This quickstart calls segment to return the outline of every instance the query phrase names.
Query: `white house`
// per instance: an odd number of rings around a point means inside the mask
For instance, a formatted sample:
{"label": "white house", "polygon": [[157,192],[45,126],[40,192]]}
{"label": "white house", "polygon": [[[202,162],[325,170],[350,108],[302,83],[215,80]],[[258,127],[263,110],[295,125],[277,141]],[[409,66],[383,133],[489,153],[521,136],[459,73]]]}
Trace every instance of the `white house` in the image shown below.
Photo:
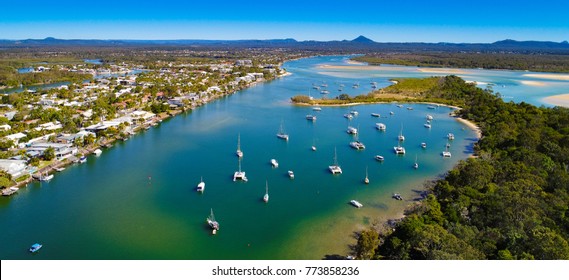
{"label": "white house", "polygon": [[14,178],[18,177],[25,174],[26,172],[27,164],[25,160],[0,159],[0,168],[8,173]]}

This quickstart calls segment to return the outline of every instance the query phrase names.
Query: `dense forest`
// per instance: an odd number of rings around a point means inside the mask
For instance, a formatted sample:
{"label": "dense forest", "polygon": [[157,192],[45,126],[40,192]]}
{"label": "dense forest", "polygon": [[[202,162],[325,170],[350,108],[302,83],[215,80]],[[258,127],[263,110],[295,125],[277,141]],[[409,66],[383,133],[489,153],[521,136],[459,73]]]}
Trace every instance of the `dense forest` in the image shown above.
{"label": "dense forest", "polygon": [[429,195],[421,202],[411,206],[404,219],[398,222],[393,228],[379,232],[375,227],[362,231],[358,238],[356,253],[361,259],[569,259],[569,109],[537,107],[524,103],[505,102],[490,90],[482,90],[455,76],[449,76],[440,79],[428,92],[432,95],[460,101],[464,106],[458,113],[462,117],[476,122],[481,128],[483,136],[475,147],[476,156],[460,163],[440,180],[429,187]]}
{"label": "dense forest", "polygon": [[569,55],[565,54],[547,54],[501,53],[497,52],[493,53],[471,52],[416,52],[412,53],[400,52],[384,52],[380,53],[372,53],[352,59],[373,64],[391,64],[412,66],[433,67],[468,68],[500,69],[521,70],[527,70],[541,72],[569,72]]}

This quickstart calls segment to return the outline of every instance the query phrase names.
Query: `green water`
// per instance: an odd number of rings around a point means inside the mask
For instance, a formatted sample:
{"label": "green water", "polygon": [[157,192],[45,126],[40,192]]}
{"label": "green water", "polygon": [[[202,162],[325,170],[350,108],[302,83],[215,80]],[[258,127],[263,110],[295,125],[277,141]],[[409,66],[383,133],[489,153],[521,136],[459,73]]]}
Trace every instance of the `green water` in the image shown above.
{"label": "green water", "polygon": [[[320,259],[329,254],[346,254],[354,240],[351,233],[368,225],[379,217],[386,217],[397,213],[414,198],[423,180],[435,178],[469,155],[475,134],[448,115],[449,108],[427,109],[427,105],[413,104],[400,109],[394,104],[378,104],[353,107],[324,107],[321,112],[314,112],[308,107],[292,106],[288,101],[291,96],[308,91],[312,84],[326,82],[334,96],[339,83],[343,83],[349,95],[370,91],[369,76],[350,78],[319,74],[313,66],[322,63],[341,61],[341,57],[319,57],[289,62],[284,65],[293,75],[268,83],[258,85],[169,120],[124,142],[118,142],[99,157],[89,157],[87,163],[69,167],[48,183],[34,183],[10,197],[0,197],[0,224],[3,240],[0,244],[0,259]],[[239,166],[235,152],[239,133],[244,154],[242,169],[247,172],[248,182],[232,182],[232,176]],[[360,128],[360,140],[368,147],[362,151],[353,150],[348,144],[354,138],[345,132],[348,124]],[[406,137],[404,145],[408,153],[404,156],[396,156],[392,151],[401,128]],[[217,235],[212,235],[205,221],[212,207],[221,227]],[[445,160],[440,154],[447,142],[445,135],[452,131],[456,136],[450,149],[454,157]],[[333,177],[326,168],[332,163],[335,148],[344,173]],[[286,142],[275,137],[282,121],[291,141]],[[38,253],[32,255],[26,251],[35,241],[45,245]],[[433,129],[423,128],[426,113],[434,116]],[[202,195],[194,190],[202,176],[207,185]],[[352,110],[359,110],[359,115],[350,122],[342,116]],[[262,200],[265,190],[265,180],[269,185],[270,201],[266,205]],[[406,199],[405,203],[390,198],[393,192],[401,192]],[[387,132],[379,132],[374,128],[376,121],[387,124]],[[359,210],[348,204],[351,199],[359,200],[365,206]],[[371,184],[362,184],[367,165]],[[269,162],[271,158],[278,159],[280,167],[272,168]],[[318,115],[314,123],[304,119],[307,114]],[[382,164],[373,159],[377,153],[386,157]],[[412,168],[416,154],[420,165],[418,171]],[[287,170],[294,170],[295,180],[288,179]],[[351,89],[353,82],[360,82],[360,89]],[[382,119],[370,116],[371,112],[381,113]],[[429,145],[425,151],[420,146],[421,141]],[[318,151],[309,149],[314,144]]]}

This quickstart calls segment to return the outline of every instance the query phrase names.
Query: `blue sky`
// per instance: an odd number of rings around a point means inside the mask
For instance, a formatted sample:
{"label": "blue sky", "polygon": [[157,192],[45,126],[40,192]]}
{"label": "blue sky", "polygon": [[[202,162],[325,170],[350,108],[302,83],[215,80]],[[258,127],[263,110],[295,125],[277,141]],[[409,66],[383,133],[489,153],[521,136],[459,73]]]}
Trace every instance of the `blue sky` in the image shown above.
{"label": "blue sky", "polygon": [[491,42],[504,39],[561,41],[569,39],[569,1],[554,0],[534,1],[521,0],[517,1],[486,0],[470,1],[449,0],[365,1],[358,0],[337,2],[316,0],[254,1],[160,1],[148,2],[137,0],[61,1],[30,0],[26,1],[5,1],[0,17],[0,39],[20,39],[53,37],[67,39],[255,39],[294,38],[298,40],[334,40],[351,39],[363,35],[379,42]]}

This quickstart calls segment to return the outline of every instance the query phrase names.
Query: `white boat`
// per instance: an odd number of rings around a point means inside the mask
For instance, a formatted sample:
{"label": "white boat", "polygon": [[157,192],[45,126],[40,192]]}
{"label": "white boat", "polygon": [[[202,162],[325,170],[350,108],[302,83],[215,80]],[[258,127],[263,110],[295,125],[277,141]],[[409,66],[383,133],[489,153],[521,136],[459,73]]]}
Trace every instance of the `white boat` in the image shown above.
{"label": "white boat", "polygon": [[219,229],[219,223],[217,222],[213,213],[213,210],[211,209],[210,215],[207,219],[206,217],[206,221],[212,230],[212,234],[216,234]]}
{"label": "white boat", "polygon": [[52,174],[47,174],[47,172],[45,173],[45,177],[40,171],[40,175],[39,180],[44,182],[48,182],[49,181],[52,179],[53,179],[54,175]]}
{"label": "white boat", "polygon": [[394,112],[392,111],[390,111],[390,115],[394,115]]}
{"label": "white boat", "polygon": [[288,173],[288,175],[290,179],[294,179],[295,176],[293,171],[291,170],[289,170]]}
{"label": "white boat", "polygon": [[425,128],[429,128],[430,129],[432,127],[431,124],[427,123],[425,123],[424,126]]}
{"label": "white boat", "polygon": [[368,169],[366,165],[366,175],[364,179],[364,183],[367,184],[371,183],[370,182],[368,175]]}
{"label": "white boat", "polygon": [[312,110],[315,111],[320,111],[323,110],[319,107],[313,107]]}
{"label": "white boat", "polygon": [[359,87],[359,83],[354,83],[352,87],[353,88],[358,88]]}
{"label": "white boat", "polygon": [[398,140],[401,141],[405,141],[405,138],[403,134],[402,133],[402,128],[401,126],[400,134],[398,136]]}
{"label": "white boat", "polygon": [[233,181],[241,180],[247,182],[245,181],[249,181],[248,180],[246,176],[246,173],[243,171],[241,171],[241,159],[239,159],[239,167],[238,171],[235,172],[233,177]]}
{"label": "white boat", "polygon": [[277,168],[278,168],[279,165],[276,159],[271,159],[270,162],[272,166],[272,167]]}
{"label": "white boat", "polygon": [[430,121],[431,120],[433,120],[433,116],[428,114],[426,115],[426,119]]}
{"label": "white boat", "polygon": [[85,156],[81,156],[78,162],[81,163],[85,163],[87,161],[87,157]]}
{"label": "white boat", "polygon": [[401,195],[402,194],[396,193],[395,192],[392,196],[392,198],[396,199],[397,200],[403,200],[403,199]]}
{"label": "white boat", "polygon": [[421,147],[424,149],[428,148],[427,147],[427,145],[424,141],[422,144],[421,142]]}
{"label": "white boat", "polygon": [[11,188],[7,188],[3,190],[2,191],[2,195],[5,196],[9,196],[15,193],[20,189],[16,187],[9,187]]}
{"label": "white boat", "polygon": [[263,195],[263,200],[266,204],[269,200],[268,187],[268,181],[266,181],[266,192],[264,196]]}
{"label": "white boat", "polygon": [[400,154],[404,155],[405,153],[405,148],[399,145],[401,144],[399,143],[398,142],[398,146],[394,147],[394,150],[396,154]]}
{"label": "white boat", "polygon": [[443,151],[442,154],[443,157],[449,157],[449,159],[452,155],[451,154],[451,151],[450,153],[447,149],[446,151]]}
{"label": "white boat", "polygon": [[316,121],[316,116],[312,115],[306,115],[306,119],[312,121]]}
{"label": "white boat", "polygon": [[312,146],[311,149],[312,151],[316,151],[317,150],[315,146]]}
{"label": "white boat", "polygon": [[65,170],[65,168],[64,167],[58,168],[59,167],[54,167],[54,170],[58,171],[56,172],[61,172]]}
{"label": "white boat", "polygon": [[434,109],[437,107],[431,105],[431,106],[426,107],[429,109]]}
{"label": "white boat", "polygon": [[361,150],[365,149],[365,145],[361,142],[358,139],[358,134],[356,134],[355,139],[356,140],[352,142],[351,141],[349,145],[353,148],[359,150]]}
{"label": "white boat", "polygon": [[239,158],[243,157],[244,154],[243,153],[240,147],[240,134],[238,134],[238,142],[237,147],[236,154]]}
{"label": "white boat", "polygon": [[358,116],[359,114],[359,112],[354,110],[350,111],[350,114],[354,116]]}
{"label": "white boat", "polygon": [[350,120],[354,117],[350,114],[344,114],[344,117]]}
{"label": "white boat", "polygon": [[327,90],[323,90],[319,93],[324,94],[328,94],[331,93]]}
{"label": "white boat", "polygon": [[201,180],[199,184],[197,186],[197,190],[198,192],[202,192],[203,193],[205,189],[205,181],[204,183],[203,178],[199,179]]}
{"label": "white boat", "polygon": [[374,158],[378,161],[384,162],[382,161],[384,161],[384,157],[380,155],[376,155]]}
{"label": "white boat", "polygon": [[95,155],[96,156],[100,156],[102,154],[102,150],[98,149],[97,149],[93,152]]}
{"label": "white boat", "polygon": [[399,108],[402,108],[404,106],[400,104],[396,106]]}
{"label": "white boat", "polygon": [[382,123],[376,123],[376,129],[380,130],[381,131],[385,131],[386,129],[386,125]]}
{"label": "white boat", "polygon": [[286,141],[290,140],[289,139],[289,135],[284,132],[286,131],[284,131],[282,123],[281,123],[279,131],[276,135],[278,138],[283,139]]}
{"label": "white boat", "polygon": [[345,131],[349,134],[357,135],[356,134],[358,133],[358,129],[354,128],[355,127],[348,126],[347,131]]}
{"label": "white boat", "polygon": [[363,205],[357,201],[355,200],[351,200],[350,203],[350,205],[351,203],[354,207],[359,208],[363,207]]}
{"label": "white boat", "polygon": [[353,148],[358,150],[362,150],[365,149],[365,145],[361,142],[356,140],[357,141],[350,142],[349,146],[350,145]]}
{"label": "white boat", "polygon": [[371,116],[376,117],[380,117],[380,114],[378,113],[371,113]]}
{"label": "white boat", "polygon": [[419,167],[417,160],[417,154],[416,157],[415,162],[413,166],[414,169],[418,169]]}
{"label": "white boat", "polygon": [[336,149],[335,150],[334,162],[333,165],[329,166],[329,169],[332,174],[342,174],[342,170],[340,166],[338,165]]}
{"label": "white boat", "polygon": [[413,110],[413,107],[407,107],[407,110]]}
{"label": "white boat", "polygon": [[454,140],[455,138],[454,134],[452,133],[448,133],[447,136],[448,140]]}

